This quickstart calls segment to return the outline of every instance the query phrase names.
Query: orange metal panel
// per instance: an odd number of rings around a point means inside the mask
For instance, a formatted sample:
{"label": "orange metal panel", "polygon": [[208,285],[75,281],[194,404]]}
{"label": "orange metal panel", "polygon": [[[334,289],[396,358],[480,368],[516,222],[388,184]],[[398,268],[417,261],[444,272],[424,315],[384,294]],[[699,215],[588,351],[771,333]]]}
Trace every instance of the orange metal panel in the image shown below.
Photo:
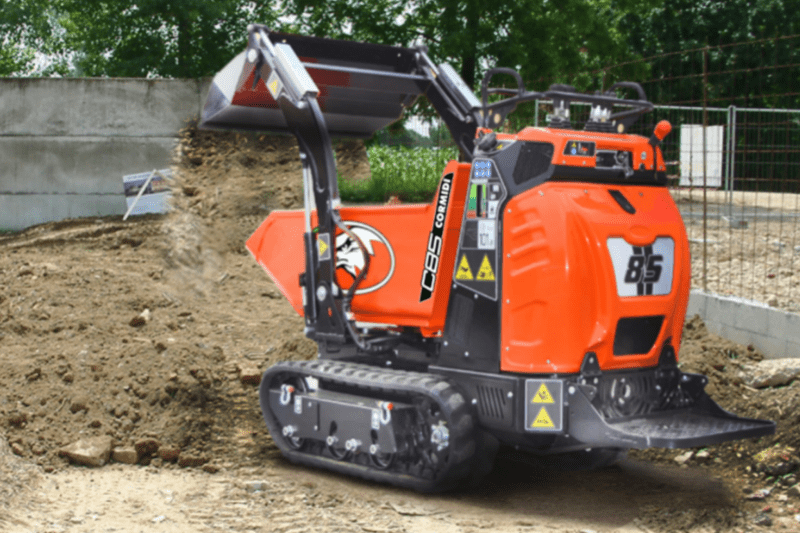
{"label": "orange metal panel", "polygon": [[[419,327],[424,335],[438,335],[444,324],[469,175],[470,165],[453,161],[448,164],[433,203],[389,206],[352,206],[339,209],[342,219],[367,247],[371,262],[368,275],[359,287],[352,304],[352,309],[358,321]],[[247,242],[247,247],[280,289],[298,313],[303,313],[299,276],[305,269],[303,243],[303,211],[276,211],[271,214]],[[335,240],[337,264],[337,283],[346,292],[364,265],[361,250],[343,233],[339,233]],[[421,299],[423,282],[433,289],[430,298]],[[446,197],[448,206],[445,215],[443,206],[437,205],[436,198]],[[441,237],[440,242],[432,230],[439,226]],[[316,213],[312,214],[312,224],[316,224]]]}
{"label": "orange metal panel", "polygon": [[[678,210],[666,188],[633,186],[615,187],[582,183],[549,182],[513,198],[506,206],[503,229],[504,249],[502,296],[501,369],[508,372],[531,373],[578,372],[585,352],[595,351],[602,369],[633,368],[657,365],[661,345],[669,336],[678,351],[688,298],[690,279],[690,264],[688,240]],[[608,238],[620,237],[632,245],[644,246],[663,236],[674,240],[674,262],[671,292],[661,296],[619,297],[614,269],[607,246]],[[618,318],[663,315],[665,320],[654,347],[646,354],[613,356],[614,335]],[[608,193],[609,188],[620,189],[636,210],[634,216],[624,212]]]}
{"label": "orange metal panel", "polygon": [[[649,143],[647,139],[639,135],[627,134],[617,134],[544,128],[529,127],[522,130],[517,134],[497,134],[498,141],[510,140],[548,142],[554,144],[553,164],[589,168],[595,167],[596,157],[584,157],[577,155],[565,155],[565,146],[571,141],[578,141],[595,143],[595,150],[630,151],[633,156],[633,168],[638,170],[642,164],[647,169],[653,170],[653,157],[654,149]],[[656,155],[657,170],[662,171],[666,170],[661,151],[657,150]]]}

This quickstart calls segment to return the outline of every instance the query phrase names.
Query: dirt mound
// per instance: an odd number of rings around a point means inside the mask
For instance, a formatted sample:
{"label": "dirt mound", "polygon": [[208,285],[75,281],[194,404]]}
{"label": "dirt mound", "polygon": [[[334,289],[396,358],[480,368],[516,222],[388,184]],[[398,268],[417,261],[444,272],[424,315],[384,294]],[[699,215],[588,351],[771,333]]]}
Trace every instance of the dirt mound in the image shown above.
{"label": "dirt mound", "polygon": [[[297,142],[294,137],[202,130],[191,124],[182,130],[174,158],[171,206],[172,210],[164,224],[166,260],[173,282],[206,293],[225,272],[225,253],[246,254],[244,242],[271,210],[301,208],[303,195],[302,170]],[[335,145],[338,175],[355,180],[369,179],[369,166],[364,145],[362,141],[337,141]]]}
{"label": "dirt mound", "polygon": [[[174,210],[165,228],[170,231],[177,217],[179,227],[186,222],[180,218],[189,213],[201,219],[203,223],[216,238],[210,240],[206,234],[203,239],[221,252],[228,251],[242,252],[245,240],[270,210],[301,208],[303,195],[302,171],[297,143],[295,137],[201,130],[192,124],[181,131],[179,144],[175,152],[175,161],[172,203]],[[369,178],[370,172],[364,144],[360,141],[337,141],[335,145],[338,174],[344,178],[361,181]]]}
{"label": "dirt mound", "polygon": [[[46,224],[0,239],[0,336],[5,366],[0,381],[4,394],[0,402],[0,426],[16,453],[50,470],[67,464],[58,448],[86,436],[110,435],[119,446],[150,440],[196,464],[231,461],[225,439],[251,439],[250,431],[237,428],[239,411],[249,421],[245,426],[261,425],[253,390],[237,381],[240,366],[264,368],[276,360],[312,357],[316,347],[302,335],[302,320],[289,308],[278,304],[279,292],[245,253],[244,241],[273,208],[297,208],[302,197],[301,167],[294,138],[202,131],[190,126],[183,131],[176,153],[171,213],[164,216],[137,217],[123,223],[118,217],[73,220]],[[362,180],[368,168],[363,143],[340,143],[341,171]],[[159,460],[156,452],[142,461]],[[170,461],[181,460],[172,453]]]}

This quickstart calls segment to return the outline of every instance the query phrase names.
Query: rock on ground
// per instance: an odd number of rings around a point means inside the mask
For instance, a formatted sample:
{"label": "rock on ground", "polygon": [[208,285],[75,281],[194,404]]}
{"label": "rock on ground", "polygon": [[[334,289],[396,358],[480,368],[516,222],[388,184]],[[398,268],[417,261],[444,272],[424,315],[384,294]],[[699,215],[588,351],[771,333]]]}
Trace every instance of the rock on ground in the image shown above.
{"label": "rock on ground", "polygon": [[59,453],[74,462],[88,466],[99,467],[104,465],[108,462],[111,451],[112,443],[111,437],[107,436],[100,436],[80,440],[61,448]]}
{"label": "rock on ground", "polygon": [[118,447],[113,450],[112,455],[113,461],[126,464],[137,464],[139,457],[137,452],[134,447]]}
{"label": "rock on ground", "polygon": [[754,388],[774,387],[786,385],[800,377],[800,359],[794,358],[782,358],[780,359],[770,359],[761,361],[751,367],[750,371],[747,375],[747,384]]}

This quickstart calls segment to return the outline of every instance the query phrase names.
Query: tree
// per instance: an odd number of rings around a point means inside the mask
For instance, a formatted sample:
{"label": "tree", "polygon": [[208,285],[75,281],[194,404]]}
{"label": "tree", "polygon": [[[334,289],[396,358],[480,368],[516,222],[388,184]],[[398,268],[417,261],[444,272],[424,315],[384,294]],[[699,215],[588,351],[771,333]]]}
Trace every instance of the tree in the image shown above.
{"label": "tree", "polygon": [[64,60],[63,32],[59,32],[55,26],[55,12],[46,0],[0,0],[0,76],[29,74],[37,68],[35,64],[36,52],[47,55],[52,59],[48,64],[38,69],[45,74],[61,73]]}
{"label": "tree", "polygon": [[699,105],[703,97],[703,71],[708,72],[707,98],[710,105],[725,106],[731,104],[760,107],[769,106],[796,107],[800,102],[795,93],[800,79],[795,66],[800,62],[799,39],[790,37],[800,35],[800,11],[796,2],[787,0],[727,0],[723,1],[667,0],[663,5],[639,12],[630,12],[623,17],[623,23],[629,30],[628,42],[635,53],[643,57],[659,56],[649,60],[655,78],[648,93],[660,102]]}
{"label": "tree", "polygon": [[418,0],[414,2],[399,0],[331,0],[324,2],[305,0],[287,0],[282,15],[295,17],[291,29],[302,33],[335,38],[344,38],[407,46],[415,42],[429,46],[431,55],[436,62],[451,62],[469,86],[476,87],[486,69],[496,66],[516,68],[528,82],[555,82],[566,75],[627,58],[629,50],[625,35],[617,31],[617,22],[628,10],[656,5],[654,0],[635,2],[631,0],[499,0],[489,3],[476,0]]}
{"label": "tree", "polygon": [[68,33],[67,45],[76,52],[75,64],[80,75],[93,76],[107,75],[114,76],[200,77],[213,75],[246,45],[246,25],[259,19],[271,21],[273,16],[264,8],[257,8],[253,3],[239,0],[217,0],[212,2],[204,0],[105,0],[97,2],[92,10],[86,10],[81,0],[58,0],[60,12],[64,14],[62,22]]}
{"label": "tree", "polygon": [[[489,3],[472,0],[294,0],[264,4],[246,0],[96,0],[88,10],[83,0],[14,0],[20,7],[0,16],[0,20],[18,18],[28,37],[17,40],[38,49],[53,35],[58,36],[45,53],[69,59],[59,64],[72,66],[71,75],[194,77],[212,75],[245,46],[247,23],[260,21],[275,29],[312,35],[405,46],[425,44],[435,62],[451,62],[470,86],[476,87],[484,72],[495,65],[517,68],[532,88],[545,88],[549,83],[628,57],[627,35],[618,30],[621,17],[633,9],[650,8],[656,0],[499,0]],[[24,61],[17,47],[4,46],[3,62],[20,66]],[[21,34],[12,24],[0,25],[0,39]],[[571,76],[570,80],[587,87],[594,83],[592,79]]]}

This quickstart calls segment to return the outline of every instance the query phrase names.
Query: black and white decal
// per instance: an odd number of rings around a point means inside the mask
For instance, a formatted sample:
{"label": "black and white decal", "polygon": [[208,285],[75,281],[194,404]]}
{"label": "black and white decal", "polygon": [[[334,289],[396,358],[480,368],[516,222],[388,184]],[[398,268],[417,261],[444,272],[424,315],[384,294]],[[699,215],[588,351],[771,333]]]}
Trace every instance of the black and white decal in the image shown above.
{"label": "black and white decal", "polygon": [[429,236],[421,282],[420,302],[428,300],[432,295],[435,285],[443,242],[443,234],[452,186],[453,174],[451,173],[443,177],[437,196],[436,203],[436,210],[432,227]]}
{"label": "black and white decal", "polygon": [[666,295],[671,292],[674,260],[674,242],[672,238],[666,237],[658,237],[652,244],[645,246],[633,246],[621,238],[608,238],[607,244],[614,268],[618,295],[624,297],[655,295]]}
{"label": "black and white decal", "polygon": [[[373,227],[363,223],[354,221],[344,221],[344,223],[361,241],[369,255],[375,256],[377,251],[376,243],[380,243],[382,247],[381,253],[388,254],[389,269],[384,272],[378,272],[379,281],[370,285],[365,283],[363,287],[356,290],[355,294],[360,295],[375,291],[386,285],[393,275],[395,268],[395,255],[390,243],[383,234]],[[343,270],[355,279],[363,269],[365,265],[363,254],[358,244],[345,233],[340,233],[335,239],[336,253],[336,268]]]}

